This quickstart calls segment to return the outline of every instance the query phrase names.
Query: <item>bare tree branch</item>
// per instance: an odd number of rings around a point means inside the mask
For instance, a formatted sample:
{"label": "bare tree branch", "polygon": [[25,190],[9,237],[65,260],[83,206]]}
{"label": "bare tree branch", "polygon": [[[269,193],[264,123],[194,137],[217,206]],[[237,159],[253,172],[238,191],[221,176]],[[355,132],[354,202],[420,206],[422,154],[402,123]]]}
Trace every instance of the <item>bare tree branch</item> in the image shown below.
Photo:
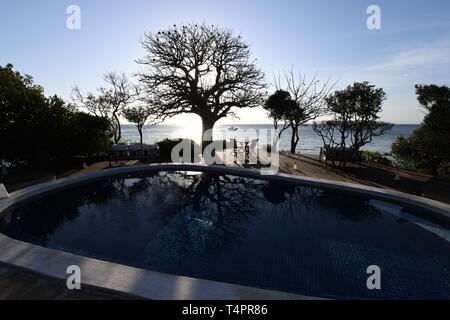
{"label": "bare tree branch", "polygon": [[284,71],[282,77],[281,72],[274,76],[274,84],[278,92],[281,90],[288,92],[291,98],[295,103],[294,108],[290,108],[283,117],[275,121],[285,121],[280,134],[289,127],[291,128],[291,145],[290,152],[295,154],[300,138],[299,130],[301,126],[326,114],[327,110],[325,102],[325,99],[336,86],[336,82],[333,84],[329,78],[321,84],[316,73],[312,78],[308,80],[306,74],[298,73],[297,77],[294,71],[293,67],[288,71]]}
{"label": "bare tree branch", "polygon": [[141,41],[142,45],[146,52],[145,56],[137,61],[143,69],[137,75],[151,104],[155,116],[163,120],[182,113],[191,113],[199,115],[203,122],[203,130],[210,129],[218,119],[234,114],[233,109],[238,108],[249,108],[261,105],[265,95],[264,73],[256,65],[256,61],[251,59],[248,45],[230,29],[221,29],[215,26],[190,24],[173,27],[165,31],[161,31],[155,34],[146,33]]}
{"label": "bare tree branch", "polygon": [[86,109],[90,113],[107,118],[112,120],[112,128],[114,143],[118,143],[121,139],[121,129],[119,116],[122,110],[138,100],[140,95],[139,88],[128,80],[127,76],[123,73],[108,72],[104,75],[104,79],[108,86],[98,88],[96,93],[89,92],[85,95],[82,94],[80,89],[76,86],[73,88],[71,97],[73,102],[77,105],[77,107]]}

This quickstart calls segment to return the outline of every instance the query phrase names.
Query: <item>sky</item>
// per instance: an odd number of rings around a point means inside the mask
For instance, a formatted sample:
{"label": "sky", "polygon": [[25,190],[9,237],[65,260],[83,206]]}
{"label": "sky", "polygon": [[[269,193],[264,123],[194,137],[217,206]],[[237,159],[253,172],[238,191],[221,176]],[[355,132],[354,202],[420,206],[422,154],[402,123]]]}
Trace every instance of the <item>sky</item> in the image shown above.
{"label": "sky", "polygon": [[[135,61],[144,55],[139,40],[144,32],[156,32],[184,22],[203,22],[231,28],[251,45],[252,56],[258,59],[258,66],[265,71],[268,81],[273,80],[274,74],[292,68],[311,77],[317,72],[320,79],[338,81],[337,88],[341,89],[354,82],[367,80],[384,89],[387,95],[383,108],[382,120],[396,123],[420,123],[423,117],[414,92],[414,84],[427,84],[450,85],[450,0],[348,0],[344,1],[326,0],[307,1],[299,0],[211,0],[207,1],[193,0],[128,1],[84,0],[1,0],[0,5],[0,66],[11,62],[20,72],[32,75],[37,83],[44,87],[46,95],[57,94],[68,100],[73,86],[78,85],[82,91],[93,91],[103,84],[102,75],[108,71],[122,71],[132,76],[139,68]],[[225,123],[270,123],[262,108],[239,110],[239,120],[221,119]],[[367,29],[367,8],[371,5],[379,6],[381,14],[381,30]],[[67,28],[67,8],[76,4],[81,10],[81,29],[73,30]],[[179,116],[168,122],[181,124],[187,121],[200,121],[194,116]]]}

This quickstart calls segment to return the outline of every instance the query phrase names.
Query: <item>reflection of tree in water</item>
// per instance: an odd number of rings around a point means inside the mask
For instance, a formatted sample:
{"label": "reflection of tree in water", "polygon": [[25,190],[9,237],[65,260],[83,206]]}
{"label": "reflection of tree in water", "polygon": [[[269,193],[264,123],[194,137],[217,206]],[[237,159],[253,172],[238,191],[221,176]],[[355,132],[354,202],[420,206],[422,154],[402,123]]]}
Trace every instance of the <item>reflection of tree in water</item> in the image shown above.
{"label": "reflection of tree in water", "polygon": [[[151,174],[116,177],[88,184],[46,197],[39,201],[28,204],[12,214],[11,224],[0,221],[0,231],[27,241],[37,242],[45,246],[53,234],[66,222],[76,220],[84,209],[89,213],[88,219],[98,219],[100,223],[113,213],[108,209],[115,208],[115,214],[127,215],[120,219],[121,228],[133,231],[143,220],[155,227],[158,231],[148,245],[145,252],[157,255],[165,253],[170,259],[187,259],[191,253],[201,257],[219,255],[226,250],[240,245],[247,233],[248,221],[257,216],[260,208],[268,208],[272,214],[273,222],[282,227],[299,219],[319,217],[325,215],[336,215],[348,220],[373,222],[380,218],[381,213],[372,206],[366,198],[350,193],[300,186],[294,183],[255,180],[241,177],[206,173],[159,172]],[[270,202],[273,206],[267,206]]]}
{"label": "reflection of tree in water", "polygon": [[[50,237],[66,222],[76,220],[79,216],[82,208],[91,208],[122,205],[125,203],[142,206],[135,210],[143,210],[153,204],[159,210],[152,210],[148,217],[167,231],[162,230],[158,236],[160,244],[169,250],[176,250],[180,253],[186,252],[193,248],[197,248],[199,254],[217,253],[225,246],[239,243],[246,231],[243,222],[251,217],[256,215],[257,181],[240,177],[209,174],[185,174],[178,172],[160,172],[153,175],[139,175],[111,178],[64,191],[44,198],[16,211],[13,215],[11,224],[0,223],[1,228],[7,233],[18,235],[23,239],[46,245]],[[129,224],[138,222],[130,215]],[[99,210],[103,214],[109,214],[108,210]],[[125,225],[128,219],[123,219]]]}
{"label": "reflection of tree in water", "polygon": [[100,207],[110,205],[112,201],[122,201],[127,199],[131,199],[134,195],[146,190],[150,187],[149,178],[148,174],[146,177],[137,179],[130,185],[126,185],[126,177],[119,177],[111,178],[73,188],[67,189],[62,192],[47,196],[42,199],[18,208],[12,215],[11,223],[7,224],[1,221],[0,225],[4,232],[13,235],[18,235],[25,240],[36,241],[42,245],[47,245],[49,238],[66,222],[76,220],[80,214],[81,208],[86,207]]}
{"label": "reflection of tree in water", "polygon": [[275,206],[273,213],[283,218],[279,221],[283,223],[290,219],[294,219],[298,216],[316,215],[323,214],[337,215],[345,219],[356,221],[361,221],[365,220],[370,223],[375,221],[381,217],[381,213],[369,203],[369,199],[357,195],[353,193],[341,192],[337,190],[315,188],[302,186],[292,183],[271,181],[266,184],[262,190],[265,199]]}
{"label": "reflection of tree in water", "polygon": [[60,227],[67,221],[73,221],[77,219],[80,213],[79,208],[83,206],[94,204],[98,206],[106,204],[117,194],[117,190],[110,180],[104,180],[102,181],[63,191],[63,195],[59,193],[47,196],[44,198],[17,208],[11,215],[11,223],[5,223],[5,221],[0,221],[1,231],[11,235],[19,235],[21,239],[25,240],[36,241],[42,245],[47,245],[49,239],[55,232]]}
{"label": "reflection of tree in water", "polygon": [[294,221],[298,218],[304,218],[308,215],[314,214],[317,212],[316,199],[321,190],[312,188],[300,186],[298,184],[286,182],[270,181],[263,188],[263,192],[264,198],[274,206],[272,209],[272,214],[280,224],[290,223],[290,221]]}
{"label": "reflection of tree in water", "polygon": [[374,223],[382,217],[382,213],[370,204],[370,199],[364,196],[353,193],[327,189],[323,189],[320,195],[317,199],[317,204],[326,208],[330,208],[329,212],[332,214],[336,214],[347,220],[356,221],[365,221],[369,223]]}
{"label": "reflection of tree in water", "polygon": [[284,183],[273,181],[268,181],[262,188],[262,192],[265,199],[269,202],[275,205],[283,204],[287,199],[295,190],[296,185],[289,183]]}
{"label": "reflection of tree in water", "polygon": [[194,255],[202,257],[219,255],[224,249],[233,246],[238,246],[246,234],[245,222],[258,214],[256,209],[259,185],[257,181],[239,177],[204,173],[200,175],[173,175],[167,176],[165,182],[171,181],[178,194],[182,195],[183,203],[174,211],[168,211],[168,215],[172,217],[165,225],[165,230],[159,234],[157,246],[150,251],[161,251],[171,259],[182,261]]}

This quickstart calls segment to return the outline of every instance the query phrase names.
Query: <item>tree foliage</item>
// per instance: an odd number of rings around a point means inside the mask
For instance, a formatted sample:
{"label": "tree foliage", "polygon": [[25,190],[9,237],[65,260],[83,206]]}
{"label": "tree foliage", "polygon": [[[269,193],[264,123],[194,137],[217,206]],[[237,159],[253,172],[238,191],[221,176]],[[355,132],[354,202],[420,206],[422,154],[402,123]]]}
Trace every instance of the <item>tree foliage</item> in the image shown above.
{"label": "tree foliage", "polygon": [[348,148],[357,151],[362,147],[372,141],[374,137],[380,136],[391,130],[393,125],[379,120],[379,115],[382,110],[382,104],[385,99],[385,93],[382,88],[377,88],[373,85],[367,82],[355,83],[343,90],[337,91],[326,98],[327,111],[334,117],[330,120],[320,122],[316,122],[313,127],[315,132],[320,135],[326,148],[339,148],[344,149]]}
{"label": "tree foliage", "polygon": [[122,111],[122,114],[125,118],[128,121],[135,124],[137,128],[140,135],[140,142],[142,145],[143,141],[143,133],[142,131],[143,127],[151,115],[152,113],[151,109],[145,106],[139,105],[135,106],[132,106],[127,108]]}
{"label": "tree foliage", "polygon": [[155,34],[145,34],[141,42],[146,54],[138,62],[143,68],[139,75],[140,80],[146,94],[148,104],[153,106],[153,115],[161,121],[176,115],[184,113],[198,114],[202,118],[203,126],[203,134],[207,129],[212,129],[216,121],[228,115],[234,115],[234,108],[249,108],[261,105],[264,97],[264,74],[256,65],[256,61],[251,59],[249,47],[244,41],[231,30],[205,24],[201,25],[191,23],[186,25],[174,26],[165,31],[161,31]]}
{"label": "tree foliage", "polygon": [[31,76],[21,75],[18,71],[14,71],[12,65],[9,64],[5,67],[0,67],[0,140],[2,144],[0,151],[0,159],[5,159],[14,164],[25,163],[30,165],[49,166],[56,164],[76,156],[84,156],[102,151],[108,146],[110,138],[109,133],[109,120],[75,111],[74,107],[66,104],[62,99],[56,96],[48,98],[44,96],[43,88],[34,84]]}
{"label": "tree foliage", "polygon": [[392,144],[392,152],[401,165],[409,168],[434,172],[439,172],[439,168],[442,173],[449,173],[450,151],[450,88],[445,86],[427,85],[416,85],[416,91],[417,97],[421,106],[426,112],[422,125],[408,138],[401,136]]}
{"label": "tree foliage", "polygon": [[301,113],[302,111],[299,107],[297,103],[292,99],[290,93],[286,91],[282,90],[277,90],[274,94],[270,95],[263,106],[264,109],[268,112],[268,116],[273,120],[274,127],[277,132],[276,140],[280,139],[280,138],[284,131],[288,129],[290,125],[290,120],[295,113]]}
{"label": "tree foliage", "polygon": [[77,106],[97,116],[108,118],[110,121],[113,138],[115,145],[121,140],[121,134],[120,115],[123,110],[135,102],[139,99],[139,90],[137,86],[132,83],[124,73],[109,72],[104,75],[104,80],[108,86],[98,88],[97,93],[87,92],[84,96],[78,86],[74,86],[72,93],[72,100]]}
{"label": "tree foliage", "polygon": [[282,78],[280,74],[275,80],[275,85],[278,91],[282,90],[289,93],[289,98],[295,102],[290,104],[289,110],[284,109],[285,115],[279,119],[284,121],[280,131],[283,131],[289,127],[291,128],[291,141],[290,152],[295,153],[298,144],[300,140],[300,127],[310,121],[314,120],[323,115],[327,112],[325,104],[325,99],[334,88],[336,83],[331,83],[330,79],[321,83],[316,74],[312,78],[308,79],[306,75],[300,73],[296,76],[293,68],[289,71],[285,71]]}

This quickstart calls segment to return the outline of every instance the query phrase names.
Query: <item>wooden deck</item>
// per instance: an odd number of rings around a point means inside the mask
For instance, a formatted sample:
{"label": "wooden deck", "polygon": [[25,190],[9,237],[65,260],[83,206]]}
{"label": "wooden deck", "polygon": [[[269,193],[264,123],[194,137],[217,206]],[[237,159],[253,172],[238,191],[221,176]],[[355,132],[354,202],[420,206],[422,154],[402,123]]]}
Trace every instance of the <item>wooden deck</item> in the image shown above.
{"label": "wooden deck", "polygon": [[354,175],[349,174],[345,172],[326,165],[324,163],[320,162],[312,156],[297,155],[293,155],[286,153],[280,153],[280,171],[291,174],[300,175],[314,178],[323,179],[352,183],[356,183],[378,187],[382,187],[380,184],[362,179],[361,179]]}
{"label": "wooden deck", "polygon": [[[279,167],[280,172],[297,175],[300,175],[315,178],[332,180],[344,182],[357,183],[365,184],[379,187],[380,185],[376,183],[371,183],[369,182],[333,168],[322,163],[312,156],[296,155],[292,155],[288,153],[280,152]],[[235,161],[232,151],[227,150],[220,156],[226,166],[235,167],[251,168],[252,167],[259,168],[258,165],[245,164],[241,156]]]}
{"label": "wooden deck", "polygon": [[141,161],[137,160],[121,160],[119,161],[112,161],[111,163],[108,161],[96,162],[87,167],[72,174],[72,176],[76,176],[101,170],[113,167],[132,166],[137,164]]}
{"label": "wooden deck", "polygon": [[[359,184],[381,188],[392,189],[420,196],[426,197],[443,202],[450,203],[450,180],[447,176],[438,178],[428,175],[381,165],[365,163],[361,165],[348,163],[345,168],[335,167],[319,162],[318,158],[311,155],[295,155],[285,152],[280,152],[279,167],[280,172],[314,178]],[[225,165],[233,167],[241,167],[250,168],[259,166],[244,164],[241,158],[234,162],[234,156],[231,150],[228,150],[221,156]]]}
{"label": "wooden deck", "polygon": [[[221,152],[217,152],[217,156],[218,156],[225,166],[231,167],[254,168],[261,168],[261,165],[257,163],[257,159],[255,155],[250,155],[248,161],[249,159],[250,165],[246,160],[244,154],[241,153],[240,152],[236,158],[232,149],[227,149]],[[265,163],[269,162],[268,161],[266,156],[262,156],[260,152],[260,160]]]}

